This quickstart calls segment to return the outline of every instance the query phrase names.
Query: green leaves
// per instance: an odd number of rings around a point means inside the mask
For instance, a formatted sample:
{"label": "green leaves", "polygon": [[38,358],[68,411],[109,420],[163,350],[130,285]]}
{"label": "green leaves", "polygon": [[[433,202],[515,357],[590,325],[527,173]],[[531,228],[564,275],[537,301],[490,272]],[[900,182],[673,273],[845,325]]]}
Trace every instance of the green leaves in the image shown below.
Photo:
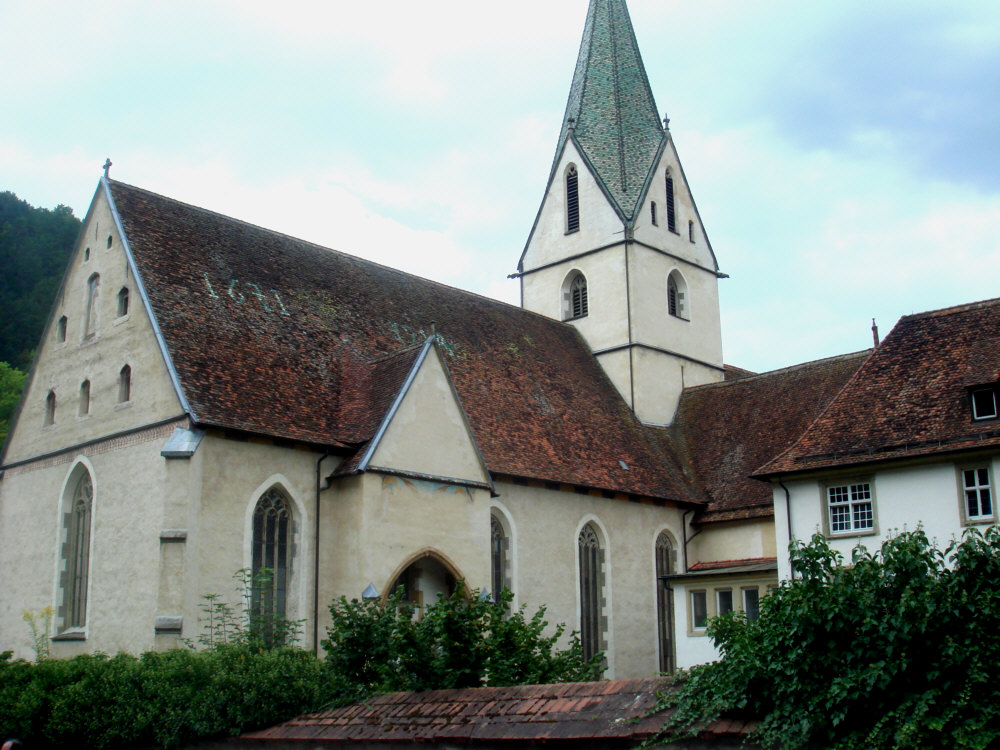
{"label": "green leaves", "polygon": [[1000,739],[1000,716],[995,708],[1000,697],[1000,532],[992,526],[983,535],[974,530],[942,552],[931,545],[922,528],[888,539],[877,554],[858,547],[849,567],[819,534],[809,544],[793,543],[790,550],[796,577],[762,600],[760,620],[749,623],[736,614],[711,621],[709,631],[723,655],[719,662],[694,668],[679,678],[679,688],[663,697],[663,707],[675,708],[666,728],[667,735],[689,734],[721,714],[749,715],[762,720],[755,740],[766,747],[985,747]]}
{"label": "green leaves", "polygon": [[561,624],[548,636],[543,607],[529,618],[523,609],[510,611],[511,594],[505,591],[496,603],[480,597],[478,591],[468,591],[460,584],[454,593],[427,607],[421,618],[416,618],[414,608],[397,593],[386,602],[338,599],[330,608],[332,623],[323,644],[340,702],[350,702],[381,692],[540,683],[594,679],[600,676],[602,655],[585,661],[579,641],[574,634],[567,649],[555,648],[565,630]]}

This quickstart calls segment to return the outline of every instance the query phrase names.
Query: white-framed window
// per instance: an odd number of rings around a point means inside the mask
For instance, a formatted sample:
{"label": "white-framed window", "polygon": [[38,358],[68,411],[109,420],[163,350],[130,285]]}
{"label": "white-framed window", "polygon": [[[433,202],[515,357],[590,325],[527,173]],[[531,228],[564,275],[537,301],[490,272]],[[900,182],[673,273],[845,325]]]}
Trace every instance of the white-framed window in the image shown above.
{"label": "white-framed window", "polygon": [[965,521],[971,523],[992,522],[995,518],[990,473],[988,466],[974,466],[960,469],[963,498],[963,509]]}
{"label": "white-framed window", "polygon": [[690,592],[691,616],[692,630],[703,630],[706,628],[708,619],[708,592],[704,590],[695,590]]}
{"label": "white-framed window", "polygon": [[829,531],[831,535],[836,535],[873,532],[875,528],[875,514],[874,499],[869,481],[839,485],[827,487],[827,498]]}
{"label": "white-framed window", "polygon": [[993,388],[983,388],[972,391],[971,396],[973,416],[973,420],[981,420],[996,419],[998,415],[996,392]]}

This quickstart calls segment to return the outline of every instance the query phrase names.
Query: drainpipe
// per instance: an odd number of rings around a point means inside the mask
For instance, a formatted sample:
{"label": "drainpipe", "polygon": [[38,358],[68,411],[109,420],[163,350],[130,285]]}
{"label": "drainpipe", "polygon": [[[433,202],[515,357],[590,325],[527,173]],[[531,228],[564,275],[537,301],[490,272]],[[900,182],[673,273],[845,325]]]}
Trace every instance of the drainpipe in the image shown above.
{"label": "drainpipe", "polygon": [[314,546],[314,587],[313,596],[314,600],[313,615],[313,651],[319,656],[318,650],[319,646],[318,631],[319,588],[320,552],[319,542],[320,536],[320,503],[321,481],[321,463],[331,455],[327,448],[323,455],[318,460],[316,466],[315,513]]}
{"label": "drainpipe", "polygon": [[[790,492],[781,479],[778,479],[778,484],[784,491],[785,495],[786,511],[787,533],[787,538],[788,546],[790,547],[792,539],[792,529],[790,503]],[[790,579],[794,580],[794,570],[790,563],[789,569],[790,575]]]}

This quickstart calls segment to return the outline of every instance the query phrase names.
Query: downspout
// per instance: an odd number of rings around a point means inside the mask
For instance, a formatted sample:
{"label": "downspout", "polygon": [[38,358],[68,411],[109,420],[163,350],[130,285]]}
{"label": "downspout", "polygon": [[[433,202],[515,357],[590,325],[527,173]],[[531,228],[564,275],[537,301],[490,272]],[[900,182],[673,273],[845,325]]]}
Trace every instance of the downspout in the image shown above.
{"label": "downspout", "polygon": [[314,546],[314,586],[313,597],[314,601],[313,614],[313,628],[314,632],[313,649],[318,658],[319,641],[318,636],[319,586],[320,554],[319,540],[320,536],[320,503],[321,481],[321,463],[331,455],[328,448],[323,455],[318,460],[316,466],[315,513]]}
{"label": "downspout", "polygon": [[[779,477],[778,482],[779,486],[783,489],[785,494],[786,510],[787,540],[787,546],[790,547],[792,540],[792,529],[790,505],[790,492]],[[789,564],[790,579],[794,580],[794,568]]]}

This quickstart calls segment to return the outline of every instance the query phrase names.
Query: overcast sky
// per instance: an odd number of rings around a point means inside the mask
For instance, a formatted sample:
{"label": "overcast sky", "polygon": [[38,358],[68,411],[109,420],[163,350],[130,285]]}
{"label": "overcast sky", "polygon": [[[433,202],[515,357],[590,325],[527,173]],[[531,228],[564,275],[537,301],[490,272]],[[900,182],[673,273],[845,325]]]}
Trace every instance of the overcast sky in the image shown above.
{"label": "overcast sky", "polygon": [[[545,188],[586,14],[587,0],[308,2],[284,1],[59,2],[0,0],[0,186],[39,206],[69,205],[82,218],[108,156],[116,179],[457,286],[517,303],[517,284],[505,279],[514,270]],[[631,0],[631,16],[658,107],[671,117],[671,131],[721,269],[732,278],[720,280],[725,360],[759,371],[870,347],[873,316],[885,336],[900,315],[1000,296],[1000,2],[738,2]]]}

